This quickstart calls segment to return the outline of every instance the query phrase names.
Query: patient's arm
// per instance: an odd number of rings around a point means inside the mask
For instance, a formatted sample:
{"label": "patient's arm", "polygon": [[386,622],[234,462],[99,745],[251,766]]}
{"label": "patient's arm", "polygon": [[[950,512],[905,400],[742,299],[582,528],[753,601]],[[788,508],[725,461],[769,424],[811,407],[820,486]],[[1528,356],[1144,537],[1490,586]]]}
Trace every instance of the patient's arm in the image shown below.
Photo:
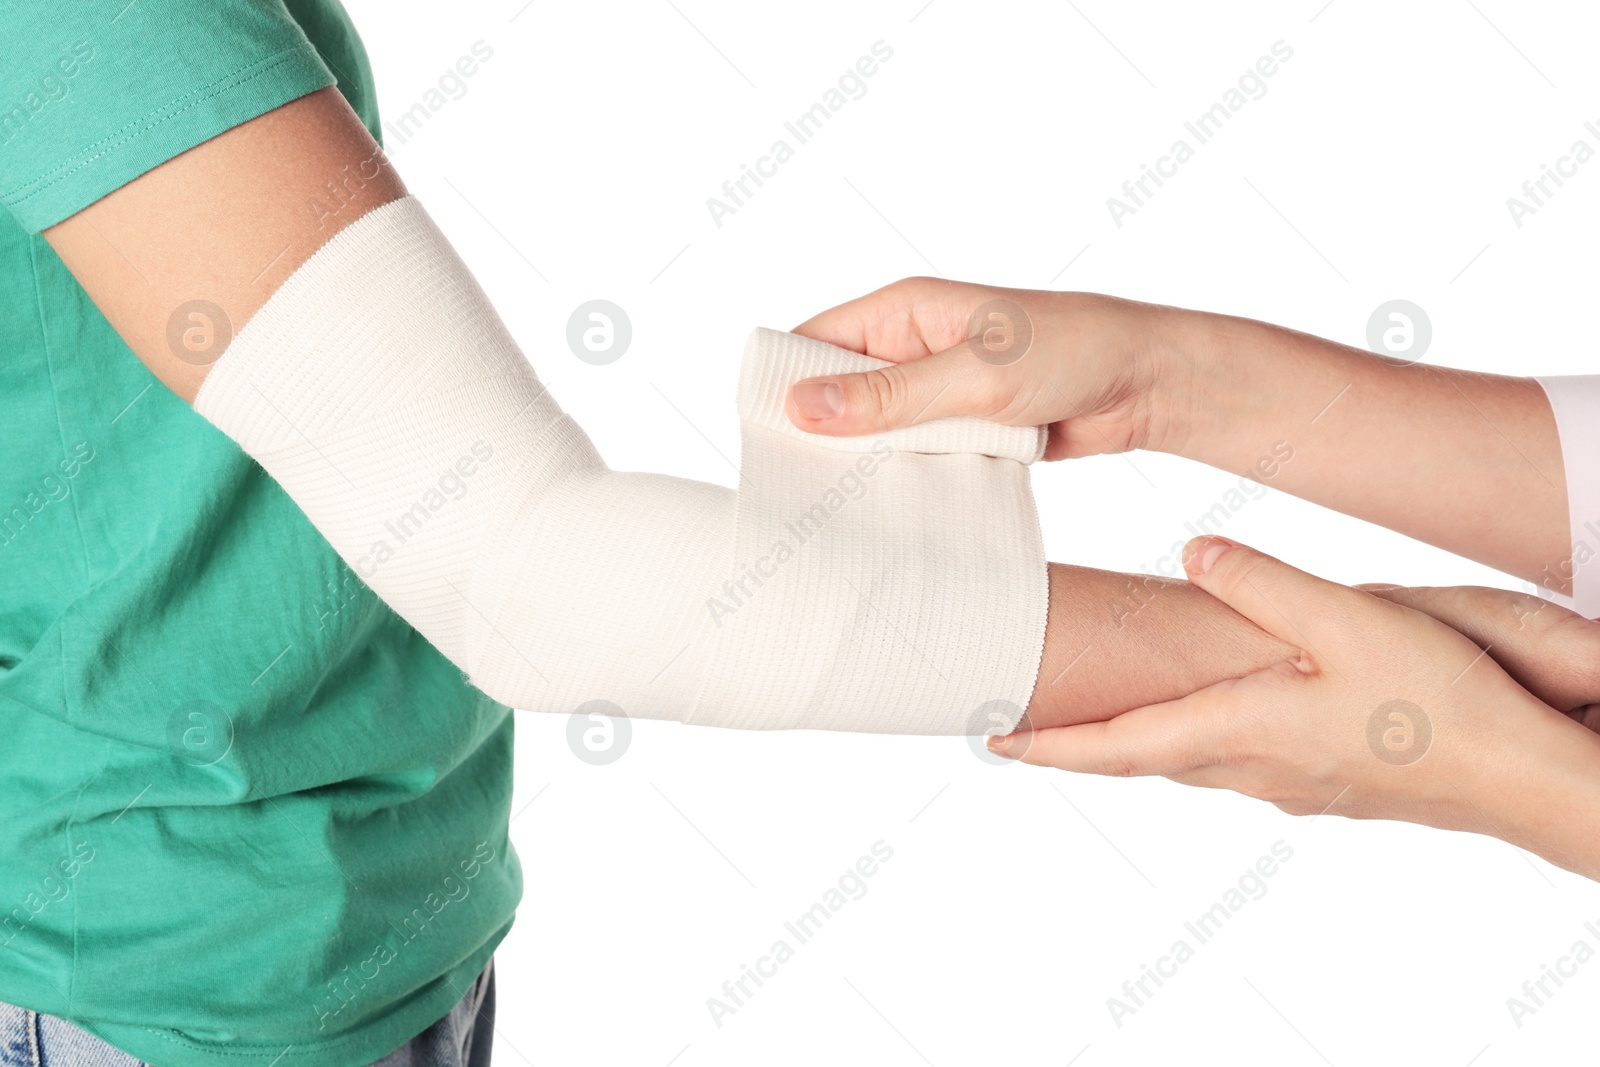
{"label": "patient's arm", "polygon": [[161,382],[190,403],[232,334],[250,320],[285,279],[340,230],[373,209],[407,195],[402,181],[336,88],[331,87],[300,98],[227,131],[157,167],[43,233],[45,237],[128,346]]}
{"label": "patient's arm", "polygon": [[[279,284],[337,231],[372,209],[404,195],[404,188],[335,89],[298,100],[183,154],[52,229],[46,235],[134,352],[173,390],[191,400],[226,341],[206,351],[207,323],[195,321],[200,351],[173,344],[168,327],[175,308],[198,296],[218,306],[236,329],[252,317]],[[1033,724],[1040,727],[1089,720],[1190,692],[1217,680],[1250,672],[1287,654],[1288,649],[1187,583],[1054,565],[1050,569],[1050,610],[1044,657],[1030,710]],[[139,260],[134,271],[125,253]]]}
{"label": "patient's arm", "polygon": [[1176,698],[1226,678],[1242,676],[1295,654],[1294,650],[1186,581],[1127,574],[1054,563],[1050,564],[1050,607],[1044,655],[1027,718],[1035,729],[1098,720],[1131,709]]}

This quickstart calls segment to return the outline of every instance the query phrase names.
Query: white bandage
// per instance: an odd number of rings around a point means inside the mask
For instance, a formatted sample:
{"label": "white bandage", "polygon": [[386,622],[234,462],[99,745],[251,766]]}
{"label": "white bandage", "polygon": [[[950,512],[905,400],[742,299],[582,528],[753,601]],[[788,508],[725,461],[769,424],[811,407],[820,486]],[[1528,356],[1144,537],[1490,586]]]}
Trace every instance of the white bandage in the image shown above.
{"label": "white bandage", "polygon": [[517,707],[565,713],[598,698],[633,716],[748,728],[815,728],[922,734],[982,733],[1010,727],[1030,699],[1042,650],[1047,604],[1046,566],[1025,465],[1041,455],[1044,432],[966,418],[941,420],[871,438],[833,439],[802,433],[783,414],[784,393],[799,378],[880,367],[880,361],[792,335],[758,329],[747,347],[738,393],[743,441],[739,491],[658,475],[613,472],[541,385],[469,272],[413,197],[377,208],[339,233],[297,270],[239,333],[199,390],[194,407],[263,464],[362,579],[494,698]]}

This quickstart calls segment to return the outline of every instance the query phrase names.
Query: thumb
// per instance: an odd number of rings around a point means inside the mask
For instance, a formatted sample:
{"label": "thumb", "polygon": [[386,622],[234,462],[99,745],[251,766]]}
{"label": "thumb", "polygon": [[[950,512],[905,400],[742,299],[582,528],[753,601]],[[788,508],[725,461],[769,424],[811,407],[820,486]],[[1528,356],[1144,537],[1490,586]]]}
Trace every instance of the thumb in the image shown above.
{"label": "thumb", "polygon": [[989,751],[1025,763],[1071,771],[1121,777],[1181,774],[1220,760],[1228,745],[1232,705],[1225,695],[1239,692],[1240,681],[1230,679],[1173,701],[1129,710],[1106,721],[1081,723],[991,737],[988,742]]}
{"label": "thumb", "polygon": [[1220,537],[1208,536],[1192,539],[1184,548],[1184,564],[1191,582],[1224,603],[1268,633],[1321,659],[1320,649],[1328,651],[1346,641],[1351,614],[1371,609],[1374,600],[1367,594],[1315,577],[1254,549]]}
{"label": "thumb", "polygon": [[861,373],[837,375],[802,380],[791,386],[785,408],[792,422],[801,429],[813,433],[841,436],[875,433],[958,414],[984,414],[983,407],[992,408],[992,399],[980,392],[982,366],[964,344],[919,358]]}

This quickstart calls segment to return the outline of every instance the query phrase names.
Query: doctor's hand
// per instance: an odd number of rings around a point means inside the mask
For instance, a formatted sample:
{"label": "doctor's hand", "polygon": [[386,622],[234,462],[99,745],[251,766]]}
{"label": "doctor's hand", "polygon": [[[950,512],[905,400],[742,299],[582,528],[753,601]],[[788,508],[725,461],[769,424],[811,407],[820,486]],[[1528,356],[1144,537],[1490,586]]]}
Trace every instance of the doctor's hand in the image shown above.
{"label": "doctor's hand", "polygon": [[1014,425],[1050,425],[1047,460],[1157,447],[1170,428],[1173,407],[1165,402],[1166,385],[1182,381],[1180,348],[1165,341],[1164,326],[1172,309],[1097,294],[1006,289],[931,278],[908,278],[825,312],[796,327],[794,332],[890,362],[894,365],[866,373],[804,380],[791,388],[787,409],[792,421],[802,429],[831,436],[873,433],[952,415],[975,415]]}
{"label": "doctor's hand", "polygon": [[1600,731],[1600,623],[1535,595],[1496,588],[1471,586],[1415,587],[1374,584],[1355,587],[1424,613],[1462,633],[1490,654],[1514,680],[1542,701],[1595,731]]}
{"label": "doctor's hand", "polygon": [[1368,351],[1263,322],[1088,293],[1007,289],[929,278],[908,278],[824,312],[795,328],[797,333],[887,361],[889,365],[864,373],[823,376],[792,385],[786,412],[799,429],[826,435],[871,434],[951,415],[977,416],[1013,425],[1049,426],[1046,460],[1142,449],[1179,455],[1384,526],[1528,580],[1569,593],[1571,543],[1559,437],[1546,392],[1534,378],[1484,374],[1416,363],[1428,334],[1407,312],[1390,312],[1391,330]]}
{"label": "doctor's hand", "polygon": [[1147,706],[1104,722],[1053,728],[991,739],[993,750],[1038,765],[1109,775],[1163,775],[1183,783],[1238,791],[1296,814],[1395,819],[1496,836],[1591,878],[1600,878],[1600,737],[1528,693],[1472,641],[1437,620],[1401,604],[1313,577],[1254,550],[1212,536],[1190,542],[1185,561],[1192,582],[1302,653],[1237,681],[1223,681],[1176,701]]}

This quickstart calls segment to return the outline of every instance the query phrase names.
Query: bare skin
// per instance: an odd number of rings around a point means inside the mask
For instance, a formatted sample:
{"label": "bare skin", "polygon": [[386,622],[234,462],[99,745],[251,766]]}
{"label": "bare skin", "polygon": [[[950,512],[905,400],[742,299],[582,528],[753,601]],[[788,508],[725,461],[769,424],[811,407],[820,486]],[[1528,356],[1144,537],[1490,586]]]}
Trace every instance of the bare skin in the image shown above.
{"label": "bare skin", "polygon": [[1241,676],[1296,654],[1294,647],[1266,633],[1187,582],[1051,563],[1050,568],[1050,608],[1044,654],[1026,723],[1036,728],[1102,720],[1130,708],[1182,696],[1224,678]]}
{"label": "bare skin", "polygon": [[[225,350],[227,337],[244,325],[291,273],[334,234],[372,209],[407,195],[402,180],[335,89],[327,89],[301,98],[184,153],[46,231],[45,236],[130,348],[166,386],[191,403],[212,364]],[[1289,655],[1293,649],[1187,584],[1052,564],[1046,649],[1028,720],[1041,727],[1093,721],[1142,704],[1179,697],[1212,682],[1249,673]],[[217,305],[220,320],[184,308],[197,299]],[[169,330],[176,314],[178,343]]]}
{"label": "bare skin", "polygon": [[[299,265],[344,227],[372,209],[407,195],[400,178],[335,88],[305,96],[179,155],[44,232],[44,236],[121,337],[162,383],[190,403],[231,332],[243,326]],[[204,299],[220,308],[227,322],[182,321],[199,332],[190,348],[169,343],[169,325],[184,303]],[[207,344],[206,328],[214,328],[221,343]]]}
{"label": "bare skin", "polygon": [[[928,279],[908,279],[818,315],[797,330],[890,361],[877,371],[797,382],[788,399],[791,420],[813,433],[869,433],[950,414],[974,414],[1022,425],[1050,424],[1049,459],[1145,448],[1169,451],[1244,475],[1268,440],[1293,443],[1295,462],[1272,472],[1275,487],[1404,532],[1564,593],[1571,588],[1565,474],[1554,418],[1538,382],[1393,362],[1265,323],[1085,294],[1009,290]],[[1298,650],[1266,669],[1093,723],[1021,731],[989,742],[993,751],[1039,765],[1111,775],[1153,774],[1266,799],[1291,813],[1401,819],[1495,835],[1600,880],[1600,738],[1591,727],[1600,717],[1600,625],[1528,595],[1481,589],[1344,588],[1221,538],[1199,538],[1182,556],[1193,584]],[[1382,746],[1432,725],[1415,753],[1387,752]]]}
{"label": "bare skin", "polygon": [[1378,597],[1421,612],[1457,630],[1481,648],[1488,649],[1501,667],[1533,696],[1593,730],[1600,731],[1600,625],[1556,604],[1532,595],[1487,587],[1412,587],[1372,584],[1356,587]]}
{"label": "bare skin", "polygon": [[[1243,476],[1261,477],[1257,464],[1275,441],[1293,447],[1294,460],[1271,473],[1273,487],[1398,531],[1560,592],[1570,592],[1571,566],[1564,467],[1554,417],[1536,381],[1418,364],[1401,366],[1361,350],[1271,324],[1087,293],[1029,291],[911,277],[827,311],[798,326],[796,331],[894,363],[874,372],[798,382],[788,408],[795,424],[814,433],[842,435],[868,433],[953,414],[980,415],[1015,425],[1050,425],[1049,460],[1144,449],[1181,455]],[[980,359],[969,343],[974,312],[998,300],[1009,304],[1017,324],[1031,327],[1031,342],[1021,352]],[[837,396],[839,411],[828,415],[828,398]]]}
{"label": "bare skin", "polygon": [[[1591,879],[1600,880],[1600,738],[1578,723],[1587,713],[1563,715],[1529,688],[1567,702],[1600,700],[1600,627],[1581,619],[1571,626],[1552,613],[1540,638],[1491,622],[1517,649],[1511,658],[1533,672],[1527,689],[1465,635],[1404,604],[1405,596],[1386,598],[1321,580],[1223,538],[1197,538],[1186,554],[1185,565],[1195,584],[1305,651],[1248,677],[1223,681],[1180,699],[1136,709],[1109,720],[991,738],[991,750],[1042,766],[1112,775],[1162,775],[1186,784],[1232,790],[1273,803],[1290,814],[1392,819],[1496,836]],[[1579,654],[1574,663],[1529,657],[1539,652]],[[1446,595],[1439,606],[1444,613],[1463,606]]]}

